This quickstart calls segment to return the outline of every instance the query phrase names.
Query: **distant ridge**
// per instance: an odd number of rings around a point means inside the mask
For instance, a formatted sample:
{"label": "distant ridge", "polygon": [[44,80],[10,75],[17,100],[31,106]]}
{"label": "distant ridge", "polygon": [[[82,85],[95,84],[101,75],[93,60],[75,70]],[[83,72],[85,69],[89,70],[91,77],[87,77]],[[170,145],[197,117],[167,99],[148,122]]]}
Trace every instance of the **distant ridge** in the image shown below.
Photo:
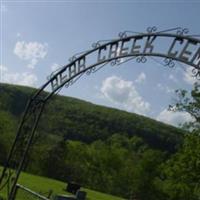
{"label": "distant ridge", "polygon": [[[105,140],[114,134],[123,134],[130,137],[135,135],[142,138],[150,147],[170,152],[173,152],[180,143],[182,138],[183,130],[174,127],[140,115],[98,105],[75,98],[56,95],[48,104],[43,114],[38,131],[40,133],[44,132],[48,134],[61,136],[67,140],[78,140],[86,143],[90,143],[96,140]],[[18,121],[24,110],[27,101],[30,95],[34,92],[35,88],[14,85],[4,84],[0,83],[0,110],[8,113],[13,116],[14,120]]]}

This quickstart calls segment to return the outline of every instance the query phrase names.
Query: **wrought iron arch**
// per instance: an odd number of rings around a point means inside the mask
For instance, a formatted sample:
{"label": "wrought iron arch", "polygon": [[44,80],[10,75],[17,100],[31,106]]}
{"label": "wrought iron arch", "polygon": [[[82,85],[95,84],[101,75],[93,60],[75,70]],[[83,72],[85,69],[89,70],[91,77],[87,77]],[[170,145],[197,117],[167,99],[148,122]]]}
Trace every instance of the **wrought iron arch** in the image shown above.
{"label": "wrought iron arch", "polygon": [[[157,27],[149,27],[146,33],[141,33],[129,31],[126,31],[119,34],[119,38],[111,40],[105,40],[99,41],[93,44],[92,49],[75,55],[69,59],[69,64],[60,68],[49,76],[47,82],[31,96],[28,102],[14,141],[10,151],[0,179],[0,190],[7,185],[8,187],[8,199],[13,200],[15,195],[17,182],[20,174],[24,167],[24,163],[32,142],[37,127],[46,102],[61,89],[65,86],[68,87],[79,79],[84,74],[90,74],[99,70],[109,63],[112,65],[119,65],[130,60],[134,59],[138,62],[145,63],[150,56],[164,58],[164,63],[159,62],[165,66],[174,67],[176,62],[184,63],[189,66],[193,67],[193,73],[196,78],[200,80],[200,40],[198,39],[199,35],[188,35],[188,30],[180,28],[171,29],[163,31],[157,31]],[[156,51],[156,41],[162,40],[168,39],[169,47],[167,41],[162,41],[167,44],[166,52]],[[43,92],[51,86],[51,93]],[[143,42],[143,45],[142,45],[137,42]]]}

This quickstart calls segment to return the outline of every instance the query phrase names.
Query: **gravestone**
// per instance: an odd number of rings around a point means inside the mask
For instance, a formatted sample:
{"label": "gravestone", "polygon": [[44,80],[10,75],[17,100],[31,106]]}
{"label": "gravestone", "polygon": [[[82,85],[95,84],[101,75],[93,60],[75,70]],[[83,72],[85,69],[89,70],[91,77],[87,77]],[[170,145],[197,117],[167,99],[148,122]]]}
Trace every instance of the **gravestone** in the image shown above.
{"label": "gravestone", "polygon": [[73,182],[69,182],[66,189],[69,193],[71,193],[75,195],[76,194],[79,189],[80,191],[81,185]]}
{"label": "gravestone", "polygon": [[82,191],[78,190],[76,194],[76,199],[79,200],[86,200],[86,195],[88,194],[84,191]]}

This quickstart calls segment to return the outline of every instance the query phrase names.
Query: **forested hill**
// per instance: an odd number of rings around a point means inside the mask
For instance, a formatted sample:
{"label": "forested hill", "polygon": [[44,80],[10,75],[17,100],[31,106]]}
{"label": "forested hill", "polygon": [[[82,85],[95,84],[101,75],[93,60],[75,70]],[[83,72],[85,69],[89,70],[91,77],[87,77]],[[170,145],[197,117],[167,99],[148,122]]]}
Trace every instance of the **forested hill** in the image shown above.
{"label": "forested hill", "polygon": [[[85,187],[107,193],[123,197],[129,200],[133,196],[141,200],[157,200],[164,199],[160,189],[164,172],[163,167],[167,165],[167,160],[173,156],[175,152],[182,142],[184,132],[180,129],[170,126],[142,116],[114,109],[108,108],[73,98],[61,96],[54,96],[46,106],[38,127],[36,136],[32,147],[27,158],[25,170],[31,173],[65,181],[70,181],[77,182]],[[36,90],[32,88],[4,84],[0,84],[0,165],[4,164],[18,125],[28,99]]]}
{"label": "forested hill", "polygon": [[[163,151],[172,152],[176,149],[176,146],[180,144],[183,132],[182,130],[148,118],[140,115],[96,105],[85,101],[69,97],[60,96],[56,96],[49,102],[45,109],[44,113],[40,122],[40,126],[38,130],[38,134],[47,134],[61,136],[66,140],[77,140],[89,144],[97,140],[105,141],[113,135],[123,135],[129,138],[136,136],[142,139],[150,148],[159,149]],[[29,96],[36,90],[32,88],[5,84],[0,84],[0,114],[3,119],[8,121],[10,125],[8,129],[16,131],[16,125],[22,114]]]}

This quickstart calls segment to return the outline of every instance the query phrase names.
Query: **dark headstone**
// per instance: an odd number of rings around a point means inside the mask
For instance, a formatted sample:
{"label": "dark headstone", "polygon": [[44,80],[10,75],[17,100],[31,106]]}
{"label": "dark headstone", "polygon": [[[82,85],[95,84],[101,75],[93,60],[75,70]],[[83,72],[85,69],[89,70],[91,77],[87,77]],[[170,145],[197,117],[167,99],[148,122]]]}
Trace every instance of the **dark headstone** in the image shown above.
{"label": "dark headstone", "polygon": [[76,194],[76,199],[79,200],[86,200],[86,195],[88,194],[84,191],[82,191],[78,190]]}
{"label": "dark headstone", "polygon": [[81,185],[78,184],[73,182],[69,182],[67,186],[67,189],[66,190],[70,193],[74,194],[75,195],[76,194],[79,189],[80,191]]}

